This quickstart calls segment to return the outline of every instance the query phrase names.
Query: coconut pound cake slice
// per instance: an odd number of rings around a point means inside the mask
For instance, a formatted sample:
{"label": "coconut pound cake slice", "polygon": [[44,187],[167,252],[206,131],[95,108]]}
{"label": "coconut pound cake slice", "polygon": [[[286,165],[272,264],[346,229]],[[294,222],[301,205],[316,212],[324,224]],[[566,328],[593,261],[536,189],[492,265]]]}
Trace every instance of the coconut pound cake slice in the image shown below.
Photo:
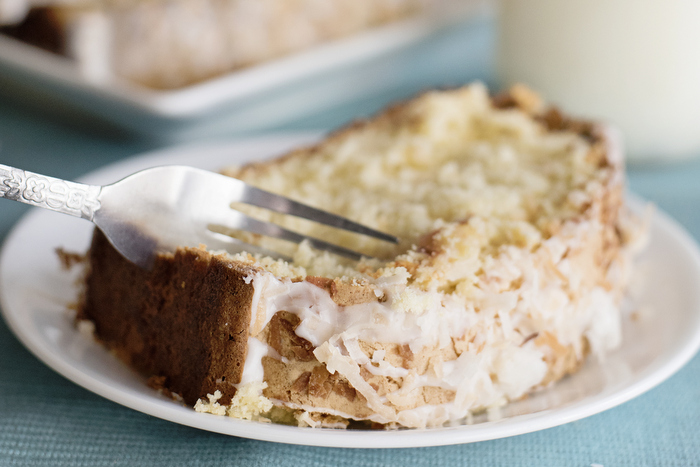
{"label": "coconut pound cake slice", "polygon": [[386,426],[423,427],[458,421],[473,413],[518,399],[577,370],[590,352],[600,357],[620,344],[621,303],[633,248],[628,219],[622,208],[623,168],[620,150],[603,127],[570,119],[544,105],[534,93],[520,86],[494,99],[477,84],[450,91],[430,92],[334,134],[314,147],[301,149],[276,160],[225,170],[228,175],[353,219],[400,237],[400,244],[394,245],[247,207],[249,214],[362,251],[372,258],[355,264],[303,244],[291,246],[248,235],[246,240],[279,250],[293,257],[293,261],[188,248],[158,258],[152,271],[144,271],[124,260],[96,230],[89,256],[89,272],[79,318],[94,322],[96,336],[125,361],[151,377],[152,385],[180,396],[199,411],[250,419],[261,419],[315,426],[346,426],[351,419]]}

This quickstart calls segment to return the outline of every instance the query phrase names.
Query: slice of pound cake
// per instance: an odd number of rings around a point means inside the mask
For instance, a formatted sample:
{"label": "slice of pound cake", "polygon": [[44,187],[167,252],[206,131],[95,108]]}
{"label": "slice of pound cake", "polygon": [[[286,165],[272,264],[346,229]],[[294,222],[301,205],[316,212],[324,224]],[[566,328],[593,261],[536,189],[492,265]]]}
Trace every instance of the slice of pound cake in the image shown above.
{"label": "slice of pound cake", "polygon": [[623,168],[620,150],[604,127],[571,119],[544,105],[535,94],[521,86],[493,99],[479,84],[449,91],[430,92],[334,134],[314,147],[298,150],[276,160],[227,169],[227,174],[398,236],[402,241],[395,245],[241,205],[251,215],[361,251],[372,258],[356,263],[301,245],[291,245],[238,232],[230,233],[291,256],[293,261],[188,248],[158,258],[152,271],[142,270],[122,258],[96,230],[89,256],[89,269],[79,319],[93,321],[97,338],[126,362],[151,377],[152,385],[180,396],[200,412],[315,426],[344,426],[354,419],[375,426],[424,427],[459,421],[478,411],[506,404],[576,371],[590,352],[599,357],[620,345],[622,299],[632,250],[622,204]]}

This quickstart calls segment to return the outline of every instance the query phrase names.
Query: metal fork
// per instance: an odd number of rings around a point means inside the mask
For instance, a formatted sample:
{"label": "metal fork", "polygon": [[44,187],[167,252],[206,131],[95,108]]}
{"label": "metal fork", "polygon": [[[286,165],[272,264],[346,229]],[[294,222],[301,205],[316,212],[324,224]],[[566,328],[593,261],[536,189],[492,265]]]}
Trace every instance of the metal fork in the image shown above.
{"label": "metal fork", "polygon": [[164,166],[143,170],[110,185],[102,186],[81,184],[41,175],[0,164],[0,197],[17,201],[89,220],[99,228],[122,255],[135,264],[149,269],[157,253],[172,252],[179,246],[198,246],[202,244],[213,250],[223,249],[231,252],[272,253],[213,230],[231,229],[242,230],[299,243],[306,239],[315,248],[358,260],[363,256],[359,253],[327,242],[290,231],[274,224],[257,220],[231,208],[233,202],[244,203],[303,218],[334,227],[394,243],[399,242],[396,237],[367,227],[347,219],[254,187],[236,179],[207,171],[183,166]]}

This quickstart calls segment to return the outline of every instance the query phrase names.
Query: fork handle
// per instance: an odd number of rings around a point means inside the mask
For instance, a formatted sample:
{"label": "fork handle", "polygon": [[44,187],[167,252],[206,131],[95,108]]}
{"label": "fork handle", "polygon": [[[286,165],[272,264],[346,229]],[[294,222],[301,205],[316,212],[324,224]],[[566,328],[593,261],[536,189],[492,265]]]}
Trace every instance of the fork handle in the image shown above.
{"label": "fork handle", "polygon": [[60,179],[42,175],[0,164],[0,197],[86,219],[92,221],[95,213],[100,207],[99,195],[101,190],[101,186],[89,185],[67,181]]}

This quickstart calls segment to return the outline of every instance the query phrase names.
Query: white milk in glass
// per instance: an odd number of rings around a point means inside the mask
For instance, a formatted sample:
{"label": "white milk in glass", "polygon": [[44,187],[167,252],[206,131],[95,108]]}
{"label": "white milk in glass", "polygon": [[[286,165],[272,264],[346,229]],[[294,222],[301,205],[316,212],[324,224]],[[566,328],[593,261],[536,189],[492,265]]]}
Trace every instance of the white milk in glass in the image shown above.
{"label": "white milk in glass", "polygon": [[501,0],[500,7],[497,68],[501,84],[506,85],[521,82],[536,89],[549,101],[559,105],[569,113],[608,121],[620,128],[625,138],[628,157],[631,161],[671,160],[700,154],[700,0]]}

